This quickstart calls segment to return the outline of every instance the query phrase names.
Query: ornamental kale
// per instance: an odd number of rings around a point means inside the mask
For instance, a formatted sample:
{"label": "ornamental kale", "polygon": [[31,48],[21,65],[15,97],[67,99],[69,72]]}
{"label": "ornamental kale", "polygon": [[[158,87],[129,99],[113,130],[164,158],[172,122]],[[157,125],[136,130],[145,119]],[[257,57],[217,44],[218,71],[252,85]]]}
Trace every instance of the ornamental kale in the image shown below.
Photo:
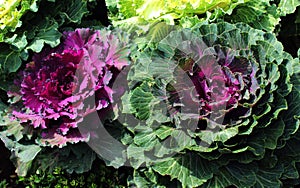
{"label": "ornamental kale", "polygon": [[[123,48],[127,45],[127,41],[121,41],[112,31],[106,30],[76,29],[78,30],[64,33],[64,41],[61,45],[54,49],[44,49],[40,54],[35,54],[31,62],[27,64],[19,84],[21,88],[20,93],[24,106],[23,110],[19,110],[13,111],[13,115],[23,123],[27,123],[35,128],[41,129],[42,142],[46,144],[48,143],[52,146],[56,145],[62,147],[68,142],[73,143],[88,140],[88,135],[81,135],[77,127],[84,117],[93,112],[107,108],[112,101],[112,96],[111,81],[121,70],[125,66],[129,64],[126,58],[128,51]],[[86,104],[86,101],[94,97],[95,102],[91,107],[90,103]]]}
{"label": "ornamental kale", "polygon": [[[299,153],[285,152],[297,147],[296,141],[299,137],[298,133],[300,112],[298,100],[300,96],[299,89],[299,60],[284,52],[281,43],[277,41],[273,34],[254,29],[244,24],[231,24],[223,22],[212,24],[199,24],[192,29],[181,29],[172,31],[160,41],[150,45],[138,45],[146,47],[132,53],[133,62],[127,77],[129,90],[124,94],[120,103],[114,105],[119,109],[115,111],[117,121],[113,121],[116,127],[122,126],[126,131],[119,135],[120,141],[124,146],[125,159],[116,161],[120,167],[126,161],[136,169],[132,183],[142,187],[154,185],[163,185],[167,175],[175,181],[179,181],[182,186],[225,187],[232,185],[240,187],[259,187],[263,185],[269,187],[279,187],[286,179],[297,179],[296,173],[289,177],[289,172],[295,172],[295,165],[286,162],[291,158],[299,160]],[[99,152],[104,152],[114,147]]]}

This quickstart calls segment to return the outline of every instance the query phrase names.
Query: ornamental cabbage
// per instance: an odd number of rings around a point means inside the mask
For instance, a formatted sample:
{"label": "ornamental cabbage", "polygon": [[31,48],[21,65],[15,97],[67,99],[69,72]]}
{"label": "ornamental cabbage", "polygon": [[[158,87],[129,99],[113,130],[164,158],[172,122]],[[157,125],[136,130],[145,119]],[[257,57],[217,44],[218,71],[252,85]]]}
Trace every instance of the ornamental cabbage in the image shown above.
{"label": "ornamental cabbage", "polygon": [[[225,187],[229,186],[246,187],[279,187],[284,183],[296,180],[299,176],[296,163],[300,163],[299,146],[299,124],[300,110],[298,101],[300,100],[299,79],[299,59],[293,59],[291,55],[283,51],[283,47],[273,34],[254,29],[245,24],[231,24],[223,22],[210,24],[199,24],[192,29],[178,29],[172,31],[159,41],[153,40],[151,45],[139,45],[145,48],[134,51],[131,58],[135,61],[131,66],[127,77],[129,90],[122,96],[122,101],[115,104],[115,115],[111,122],[116,127],[122,127],[124,131],[119,134],[119,140],[123,145],[124,160],[114,160],[114,165],[122,166],[126,162],[135,168],[132,183],[140,187],[163,186],[171,179],[174,186],[180,184],[184,187]],[[113,146],[102,151],[114,151]],[[96,139],[92,142],[101,144]]]}
{"label": "ornamental cabbage", "polygon": [[[127,43],[126,38],[122,41],[111,31],[105,30],[77,29],[77,30],[64,33],[64,42],[55,49],[45,49],[40,53],[34,55],[32,61],[26,65],[21,81],[19,81],[20,93],[24,106],[22,111],[17,110],[13,111],[14,117],[21,121],[41,130],[41,142],[53,146],[63,146],[67,143],[74,143],[88,140],[88,135],[82,135],[77,128],[80,122],[90,113],[108,108],[112,100],[111,80],[119,73],[122,68],[128,65],[126,58],[128,54],[128,50],[124,49]],[[96,100],[92,105],[86,101],[91,99]]]}

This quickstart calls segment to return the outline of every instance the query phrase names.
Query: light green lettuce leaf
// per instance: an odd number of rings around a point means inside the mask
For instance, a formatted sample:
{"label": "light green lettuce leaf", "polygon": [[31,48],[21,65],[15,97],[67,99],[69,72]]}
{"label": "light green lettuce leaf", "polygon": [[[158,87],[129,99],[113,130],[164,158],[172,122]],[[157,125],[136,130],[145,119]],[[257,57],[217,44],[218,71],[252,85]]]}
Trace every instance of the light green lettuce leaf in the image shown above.
{"label": "light green lettuce leaf", "polygon": [[7,32],[14,32],[16,28],[20,27],[22,24],[21,18],[28,10],[36,12],[38,9],[37,5],[38,1],[39,0],[1,0],[0,3],[0,42],[4,42],[3,41]]}
{"label": "light green lettuce leaf", "polygon": [[279,10],[281,14],[281,15],[286,16],[284,15],[289,14],[294,13],[297,7],[300,6],[300,0],[281,0],[278,6]]}
{"label": "light green lettuce leaf", "polygon": [[110,0],[106,0],[106,4],[110,13],[110,18],[114,26],[118,26],[130,31],[133,30],[137,31],[138,34],[148,30],[147,23],[155,23],[162,20],[166,22],[167,24],[172,25],[176,24],[176,22],[182,18],[187,17],[191,17],[196,15],[200,15],[204,17],[201,21],[208,19],[215,19],[225,14],[231,14],[233,10],[237,5],[245,3],[250,0],[204,0],[206,1],[200,0],[187,1],[185,0],[157,0],[153,1],[139,0],[122,0],[116,1]]}

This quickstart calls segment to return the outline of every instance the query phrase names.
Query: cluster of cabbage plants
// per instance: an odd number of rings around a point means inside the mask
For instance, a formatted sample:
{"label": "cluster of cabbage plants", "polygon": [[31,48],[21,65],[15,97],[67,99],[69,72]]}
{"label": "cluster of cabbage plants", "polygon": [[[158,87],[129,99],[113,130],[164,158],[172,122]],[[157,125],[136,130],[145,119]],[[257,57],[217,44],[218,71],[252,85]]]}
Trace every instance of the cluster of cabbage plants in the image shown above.
{"label": "cluster of cabbage plants", "polygon": [[[11,152],[11,159],[14,163],[18,176],[25,176],[38,171],[50,171],[58,167],[70,173],[82,173],[91,171],[93,162],[97,157],[117,169],[124,166],[129,169],[125,178],[128,186],[145,187],[278,187],[300,185],[300,72],[300,50],[297,56],[289,54],[278,40],[281,19],[288,14],[295,14],[300,0],[261,0],[239,0],[183,1],[157,0],[153,1],[137,0],[107,0],[103,6],[102,1],[89,0],[53,0],[23,1],[0,1],[0,75],[1,79],[0,116],[0,139]],[[109,26],[104,26],[104,21],[98,13],[105,10],[109,20]]]}

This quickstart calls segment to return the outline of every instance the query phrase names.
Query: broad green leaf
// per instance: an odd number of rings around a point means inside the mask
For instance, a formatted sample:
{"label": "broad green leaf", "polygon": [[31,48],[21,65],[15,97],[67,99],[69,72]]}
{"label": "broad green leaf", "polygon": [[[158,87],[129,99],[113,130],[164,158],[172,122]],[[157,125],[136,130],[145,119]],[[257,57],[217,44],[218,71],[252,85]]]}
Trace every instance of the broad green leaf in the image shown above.
{"label": "broad green leaf", "polygon": [[132,167],[136,169],[140,167],[143,163],[147,162],[147,163],[151,161],[146,155],[145,157],[145,149],[143,147],[134,145],[135,144],[131,144],[127,149],[127,156],[129,160]]}
{"label": "broad green leaf", "polygon": [[[172,25],[176,24],[176,21],[189,16],[194,16],[199,15],[205,18],[199,19],[199,22],[205,20],[213,20],[226,14],[230,15],[237,5],[245,3],[250,0],[241,0],[235,1],[227,0],[223,0],[201,1],[202,0],[189,1],[189,2],[180,0],[170,1],[172,0],[161,1],[157,0],[149,2],[144,0],[122,0],[115,2],[111,0],[106,0],[106,4],[110,13],[109,18],[111,19],[114,26],[118,26],[126,29],[130,31],[134,30],[138,30],[137,33],[142,33],[148,30],[147,28],[147,23],[155,23],[162,20],[168,24]],[[182,22],[181,21],[181,25],[189,25]]]}
{"label": "broad green leaf", "polygon": [[174,130],[174,128],[166,126],[160,126],[156,131],[155,129],[155,134],[156,134],[158,138],[162,139],[162,140],[171,135]]}
{"label": "broad green leaf", "polygon": [[34,160],[37,155],[41,150],[41,147],[37,145],[20,145],[20,146],[15,149],[18,149],[19,150],[17,154],[17,157],[20,158],[20,161],[26,163],[31,161]]}
{"label": "broad green leaf", "polygon": [[31,11],[36,12],[38,8],[37,5],[38,0],[25,0],[21,1],[17,0],[5,0],[0,3],[0,42],[2,42],[6,40],[6,34],[13,32],[19,27],[21,27],[22,23],[21,19],[25,14],[26,12]]}
{"label": "broad green leaf", "polygon": [[81,143],[77,144],[69,145],[63,148],[57,149],[59,148],[54,148],[50,150],[45,150],[40,153],[36,158],[36,162],[38,165],[38,169],[40,169],[43,171],[50,171],[50,172],[57,167],[58,167],[65,170],[69,173],[71,174],[75,172],[80,174],[81,173],[86,172],[90,170],[92,166],[92,164],[96,157],[96,155],[90,148],[87,144],[83,143]]}
{"label": "broad green leaf", "polygon": [[215,187],[216,188],[222,188],[234,185],[237,185],[241,187],[252,187],[255,183],[255,178],[256,178],[255,174],[257,170],[257,166],[250,164],[249,165],[241,164],[234,162],[233,162],[219,169],[217,173],[215,174],[213,178],[206,182],[203,186],[205,188]]}
{"label": "broad green leaf", "polygon": [[15,173],[16,172],[18,176],[26,176],[31,167],[32,163],[32,161],[23,163],[24,162],[19,161],[21,162],[18,162],[18,164],[16,168],[16,169]]}
{"label": "broad green leaf", "polygon": [[151,92],[151,90],[150,88],[152,83],[150,82],[143,82],[142,85],[133,90],[131,95],[130,102],[133,109],[132,108],[133,111],[140,120],[145,120],[149,117],[151,113],[152,107],[157,101]]}
{"label": "broad green leaf", "polygon": [[166,24],[163,22],[158,22],[158,23],[151,27],[149,31],[146,35],[146,38],[149,43],[155,42],[154,43],[160,42],[163,38],[164,38],[173,30],[177,27],[173,26],[171,26]]}
{"label": "broad green leaf", "polygon": [[265,187],[270,188],[278,188],[282,187],[282,184],[280,180],[278,179],[280,178],[283,171],[283,170],[282,166],[278,165],[277,166],[271,169],[266,169],[260,168],[256,173],[256,184],[252,187],[257,188]]}
{"label": "broad green leaf", "polygon": [[276,121],[271,125],[270,125],[266,128],[259,128],[253,131],[251,135],[247,140],[247,145],[251,146],[250,147],[249,149],[254,155],[262,157],[264,155],[266,148],[271,149],[275,149],[277,145],[277,142],[280,136],[282,136],[285,126],[284,122],[280,119]]}
{"label": "broad green leaf", "polygon": [[283,161],[284,170],[282,175],[282,179],[299,179],[299,174],[296,166],[296,162],[294,161],[290,162],[292,161],[284,160],[286,161]]}
{"label": "broad green leaf", "polygon": [[[3,103],[1,99],[0,100],[0,111],[4,111],[7,107],[7,105]],[[0,126],[2,124],[0,120]],[[1,119],[1,115],[0,117]]]}
{"label": "broad green leaf", "polygon": [[[243,4],[238,5],[235,9],[233,13],[233,14],[225,16],[225,20],[230,21],[235,23],[242,22],[246,23],[257,29],[259,29],[269,31],[273,31],[275,27],[279,22],[280,21],[279,16],[280,16],[277,12],[277,8],[275,5],[271,5],[269,0],[251,0]],[[258,23],[257,20],[261,20]]]}
{"label": "broad green leaf", "polygon": [[281,13],[281,15],[285,16],[286,14],[290,14],[295,12],[296,8],[300,5],[300,0],[280,0],[280,2],[278,6],[279,9]]}
{"label": "broad green leaf", "polygon": [[174,69],[175,71],[176,66],[173,61],[170,60],[166,58],[162,59],[159,55],[160,54],[151,54],[151,55],[142,52],[137,55],[138,57],[137,61],[130,71],[131,71],[129,77],[130,80],[136,81],[141,80],[139,81],[145,80],[149,78],[155,77],[158,78],[163,78],[167,80],[166,82],[167,82],[173,79]]}
{"label": "broad green leaf", "polygon": [[137,188],[150,187],[155,187],[153,183],[149,182],[146,178],[146,177],[141,176],[139,172],[136,169],[133,174],[133,182],[136,186]]}
{"label": "broad green leaf", "polygon": [[154,170],[162,175],[170,175],[172,179],[175,178],[179,180],[182,184],[183,187],[191,186],[192,187],[196,187],[201,185],[214,176],[212,174],[216,172],[218,167],[216,163],[213,163],[201,158],[201,157],[196,154],[190,153],[186,153],[186,154],[175,156],[172,157],[163,162],[159,162],[155,164],[154,163],[153,170]]}
{"label": "broad green leaf", "polygon": [[9,139],[6,135],[5,132],[0,132],[0,138],[3,143],[4,143],[5,147],[9,149],[9,150],[13,150],[16,144],[13,140]]}
{"label": "broad green leaf", "polygon": [[59,13],[63,19],[67,19],[70,22],[76,23],[80,23],[83,16],[88,13],[87,5],[87,1],[81,0],[73,0],[71,1],[64,1],[63,4],[64,4],[63,6],[67,7],[66,11],[65,12],[63,11],[59,12]]}
{"label": "broad green leaf", "polygon": [[0,115],[1,120],[0,122],[0,126],[2,126],[4,130],[3,133],[5,133],[7,137],[8,136],[13,136],[17,142],[23,138],[23,130],[24,128],[19,121],[15,120],[11,120],[10,117],[6,116],[1,117]]}
{"label": "broad green leaf", "polygon": [[225,142],[229,139],[233,137],[238,134],[238,127],[232,127],[223,130],[221,129],[217,131],[210,130],[206,130],[202,131],[199,133],[195,133],[194,135],[198,136],[201,140],[206,142],[210,144],[215,141],[219,141],[224,143]]}
{"label": "broad green leaf", "polygon": [[41,147],[35,144],[28,145],[24,145],[12,140],[8,138],[5,132],[0,132],[0,138],[7,148],[12,152],[11,159],[16,167],[16,173],[20,176],[26,176],[31,166],[32,162],[40,151],[41,151]]}
{"label": "broad green leaf", "polygon": [[22,61],[20,57],[20,53],[9,48],[8,46],[4,45],[0,47],[0,68],[6,72],[7,73],[12,73],[17,71],[21,65],[22,63]]}
{"label": "broad green leaf", "polygon": [[[172,183],[166,180],[165,182],[161,181],[159,181],[159,177],[158,179],[156,172],[155,174],[151,168],[141,168],[137,170],[134,170],[133,177],[134,178],[130,181],[128,182],[130,183],[129,186],[133,186],[133,185],[139,188],[149,187],[152,188],[166,188],[172,186]],[[161,177],[160,179],[162,179]]]}
{"label": "broad green leaf", "polygon": [[134,143],[140,147],[144,149],[142,150],[148,151],[154,147],[157,143],[158,141],[155,132],[152,130],[143,132],[139,132],[135,135],[134,139]]}
{"label": "broad green leaf", "polygon": [[300,114],[299,110],[300,106],[299,103],[295,102],[296,101],[300,100],[300,92],[299,88],[300,84],[299,80],[300,79],[295,76],[293,76],[294,88],[294,90],[287,96],[289,107],[288,111],[284,113],[283,119],[286,125],[286,129],[284,131],[283,139],[289,139],[291,135],[291,134],[295,134],[299,129],[299,124],[300,124],[299,120],[300,118]]}
{"label": "broad green leaf", "polygon": [[26,33],[21,34],[23,35],[19,35],[15,34],[13,37],[9,38],[6,38],[4,42],[11,45],[15,48],[17,49],[15,50],[19,50],[19,51],[24,49],[28,43],[26,36]]}
{"label": "broad green leaf", "polygon": [[57,46],[60,42],[61,33],[58,30],[58,24],[57,22],[49,18],[45,20],[44,21],[41,25],[38,26],[38,31],[36,35],[34,36],[33,40],[27,47],[27,49],[30,49],[34,51],[35,52],[40,52],[45,44],[49,44],[52,48],[53,47]]}
{"label": "broad green leaf", "polygon": [[[166,155],[166,156],[171,154],[173,155],[188,148],[191,149],[193,146],[198,147],[196,143],[188,134],[181,130],[175,129],[173,129],[171,134],[170,137],[168,137],[159,144],[157,146],[155,149],[155,155],[159,157],[162,157]],[[201,148],[199,145],[199,149]]]}

